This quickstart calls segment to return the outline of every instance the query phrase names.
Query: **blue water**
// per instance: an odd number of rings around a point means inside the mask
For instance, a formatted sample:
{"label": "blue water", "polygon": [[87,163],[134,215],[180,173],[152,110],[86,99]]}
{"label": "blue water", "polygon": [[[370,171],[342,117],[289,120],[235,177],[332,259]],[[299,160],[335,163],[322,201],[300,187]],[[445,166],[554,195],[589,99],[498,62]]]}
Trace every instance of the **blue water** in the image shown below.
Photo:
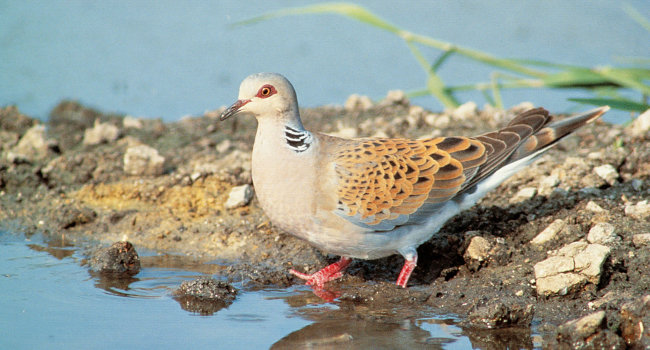
{"label": "blue water", "polygon": [[[250,1],[228,0],[215,2],[197,1],[85,1],[0,1],[0,105],[15,104],[27,114],[43,119],[62,98],[72,98],[105,111],[114,111],[144,117],[160,117],[172,121],[188,114],[196,115],[232,102],[236,97],[239,83],[246,75],[261,71],[276,71],[284,74],[295,84],[302,106],[342,104],[351,93],[361,93],[378,100],[392,89],[413,90],[425,87],[425,76],[403,42],[392,35],[348,19],[332,15],[315,15],[280,18],[254,25],[232,28],[232,23],[274,10],[318,1]],[[401,2],[390,0],[356,1],[401,28],[500,56],[546,60],[570,64],[595,65],[625,64],[631,57],[650,59],[650,34],[624,12],[623,5],[628,4],[650,19],[650,4],[647,0],[543,1],[437,1]],[[556,112],[574,111],[589,108],[566,101],[570,97],[589,97],[581,92],[567,91],[516,90],[504,92],[505,106],[511,106],[527,100]],[[491,70],[457,58],[445,65],[441,73],[446,82],[454,85],[488,80]],[[442,106],[428,96],[414,101],[432,110],[440,110]],[[481,106],[485,100],[478,92],[460,95],[461,101],[476,100]],[[622,122],[629,117],[626,113],[611,111],[604,119]],[[438,53],[425,50],[428,60],[434,60]]]}
{"label": "blue water", "polygon": [[[340,333],[330,325],[346,328],[348,324],[358,328],[345,330],[355,337],[349,344],[381,344],[395,337],[409,339],[409,343],[424,344],[433,341],[450,349],[471,348],[468,338],[462,335],[461,329],[434,314],[404,321],[404,325],[389,327],[385,325],[347,319],[333,319],[327,313],[338,308],[337,304],[320,302],[307,287],[299,286],[285,290],[271,289],[253,291],[242,289],[233,304],[209,316],[203,316],[183,310],[170,294],[185,280],[196,278],[200,273],[187,268],[160,267],[160,257],[150,253],[141,254],[143,268],[129,284],[112,284],[92,276],[82,264],[83,257],[78,248],[58,240],[45,241],[39,235],[29,238],[0,231],[0,349],[88,349],[145,348],[168,349],[201,348],[222,349],[262,349],[271,347],[275,343],[280,347],[298,337],[303,345],[309,343],[310,335],[319,338],[333,330],[333,337]],[[379,334],[372,338],[362,336],[373,332]]]}

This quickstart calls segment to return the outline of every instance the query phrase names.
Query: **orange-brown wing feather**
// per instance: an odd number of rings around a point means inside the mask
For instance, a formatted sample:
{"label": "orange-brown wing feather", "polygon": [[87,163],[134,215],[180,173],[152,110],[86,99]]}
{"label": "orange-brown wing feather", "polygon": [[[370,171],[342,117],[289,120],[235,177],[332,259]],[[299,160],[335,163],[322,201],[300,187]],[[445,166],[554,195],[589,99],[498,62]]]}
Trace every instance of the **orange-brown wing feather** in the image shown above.
{"label": "orange-brown wing feather", "polygon": [[479,166],[486,161],[486,147],[481,141],[463,137],[440,137],[426,140],[389,139],[361,140],[353,147],[346,147],[335,154],[336,171],[338,179],[338,189],[339,206],[347,216],[356,216],[368,225],[375,225],[385,220],[414,213],[425,203],[438,203],[450,199],[461,189],[468,175],[475,174]]}

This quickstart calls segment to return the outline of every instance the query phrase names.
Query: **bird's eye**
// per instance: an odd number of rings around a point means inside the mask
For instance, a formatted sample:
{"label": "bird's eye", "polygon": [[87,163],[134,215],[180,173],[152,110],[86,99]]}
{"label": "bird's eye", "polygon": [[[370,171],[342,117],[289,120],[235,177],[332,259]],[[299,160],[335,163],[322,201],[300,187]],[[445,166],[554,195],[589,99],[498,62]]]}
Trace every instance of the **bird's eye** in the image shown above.
{"label": "bird's eye", "polygon": [[262,98],[266,98],[276,93],[276,92],[275,88],[271,85],[267,85],[269,84],[263,86],[258,90],[257,97]]}

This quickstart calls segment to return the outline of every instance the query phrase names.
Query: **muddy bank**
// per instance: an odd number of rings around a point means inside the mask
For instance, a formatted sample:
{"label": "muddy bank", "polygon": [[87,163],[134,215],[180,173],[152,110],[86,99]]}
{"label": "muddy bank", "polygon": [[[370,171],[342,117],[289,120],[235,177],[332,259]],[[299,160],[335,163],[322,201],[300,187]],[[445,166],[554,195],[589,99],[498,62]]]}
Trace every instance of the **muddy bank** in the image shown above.
{"label": "muddy bank", "polygon": [[[475,346],[533,347],[533,340],[548,347],[596,345],[647,346],[650,318],[650,132],[640,123],[626,127],[597,122],[563,141],[529,169],[511,178],[471,210],[449,221],[433,239],[420,247],[418,265],[406,291],[392,285],[404,261],[398,256],[371,261],[354,261],[344,279],[330,284],[324,293],[339,298],[341,308],[328,316],[352,319],[378,319],[390,324],[431,309],[459,315]],[[302,283],[287,272],[291,267],[310,272],[336,260],[273,227],[251,195],[250,154],[256,127],[255,120],[242,118],[218,123],[218,110],[172,123],[102,113],[68,100],[55,107],[47,124],[21,114],[15,107],[0,108],[0,221],[4,229],[42,233],[106,245],[125,239],[139,247],[189,255],[208,262],[217,259],[223,264],[220,274],[249,288]],[[344,106],[302,110],[305,127],[348,137],[363,136],[418,137],[446,135],[472,135],[502,126],[526,105],[506,111],[490,110],[478,111],[472,103],[442,114],[434,114],[412,105],[398,92],[377,103],[354,96]],[[543,339],[531,340],[531,326],[543,335]],[[397,308],[399,313],[385,311]]]}

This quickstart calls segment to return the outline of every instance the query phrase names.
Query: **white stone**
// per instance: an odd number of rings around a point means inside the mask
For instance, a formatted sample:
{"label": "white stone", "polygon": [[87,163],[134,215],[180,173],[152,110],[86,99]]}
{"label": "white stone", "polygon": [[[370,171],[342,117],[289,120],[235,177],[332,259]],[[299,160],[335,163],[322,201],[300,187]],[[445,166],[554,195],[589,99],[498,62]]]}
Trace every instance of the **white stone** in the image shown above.
{"label": "white stone", "polygon": [[604,209],[599,205],[593,201],[589,201],[586,206],[586,209],[595,213],[600,213],[605,212],[605,209]]}
{"label": "white stone", "polygon": [[645,219],[650,217],[650,205],[647,200],[638,202],[637,204],[630,204],[626,205],[624,211],[626,216],[630,216],[634,218],[641,219]]}
{"label": "white stone", "polygon": [[46,135],[45,126],[41,124],[37,124],[26,131],[15,146],[8,151],[6,156],[8,161],[11,162],[27,161],[29,162],[42,159],[47,156],[49,148],[55,145],[55,141],[46,139]]}
{"label": "white stone", "polygon": [[574,270],[575,264],[573,258],[564,256],[552,256],[542,261],[541,261],[534,265],[534,271],[536,279],[550,276],[565,272],[570,272]]}
{"label": "white stone", "polygon": [[588,278],[591,283],[598,284],[602,273],[602,267],[610,253],[611,248],[600,244],[590,244],[581,252],[574,257],[575,266],[575,270]]}
{"label": "white stone", "polygon": [[650,108],[636,118],[634,120],[628,128],[628,129],[633,136],[640,136],[644,135],[650,131]]}
{"label": "white stone", "polygon": [[248,204],[252,198],[254,193],[252,187],[248,184],[237,186],[233,187],[230,192],[227,200],[224,206],[228,209],[232,209],[244,206]]}
{"label": "white stone", "polygon": [[431,125],[436,128],[446,128],[450,126],[451,122],[451,118],[447,115],[437,115],[439,116],[433,115],[429,115],[434,117],[433,121],[432,119]]}
{"label": "white stone", "polygon": [[619,177],[619,174],[615,168],[610,164],[605,164],[594,168],[594,172],[601,178],[611,185],[612,185],[616,182]]}
{"label": "white stone", "polygon": [[586,277],[573,273],[565,273],[541,278],[536,280],[536,289],[538,294],[546,296],[557,295],[564,295],[575,291],[587,282]]}
{"label": "white stone", "polygon": [[124,117],[123,122],[123,127],[126,128],[141,129],[143,126],[142,121],[139,119],[129,115],[128,115]]}
{"label": "white stone", "polygon": [[591,228],[587,236],[587,240],[591,243],[605,244],[609,244],[614,243],[620,239],[616,233],[614,225],[607,223],[598,223]]}
{"label": "white stone", "polygon": [[521,189],[508,201],[511,203],[516,203],[524,201],[533,198],[537,193],[537,188],[533,187],[526,187]]}
{"label": "white stone", "polygon": [[157,150],[147,145],[136,145],[128,148],[124,156],[124,172],[129,175],[159,175],[163,173],[164,157],[160,156]]}
{"label": "white stone", "polygon": [[405,105],[409,105],[409,100],[404,91],[400,90],[392,90],[387,93],[387,94],[383,102],[385,104],[392,104],[399,105],[397,104]]}
{"label": "white stone", "polygon": [[364,111],[370,109],[373,105],[372,100],[368,96],[364,96],[356,94],[353,94],[349,96],[344,105],[344,108],[349,111]]}
{"label": "white stone", "polygon": [[555,238],[560,231],[566,226],[566,222],[561,219],[557,219],[536,236],[531,240],[531,244],[538,245],[543,244]]}
{"label": "white stone", "polygon": [[647,245],[650,245],[650,233],[643,233],[639,234],[634,234],[632,237],[632,241],[635,247],[639,248],[639,247]]}
{"label": "white stone", "polygon": [[111,142],[116,140],[119,136],[119,130],[116,126],[109,123],[101,123],[98,118],[95,121],[94,127],[86,129],[84,133],[84,137],[83,142],[84,145],[95,145],[106,142]]}
{"label": "white stone", "polygon": [[473,117],[477,114],[477,106],[475,102],[470,101],[461,105],[454,110],[452,112],[452,117],[455,119],[460,120],[464,120]]}
{"label": "white stone", "polygon": [[485,261],[489,257],[489,253],[491,248],[491,244],[488,240],[484,238],[479,236],[474,236],[471,240],[466,250],[465,255],[470,258],[474,260],[481,261]]}

